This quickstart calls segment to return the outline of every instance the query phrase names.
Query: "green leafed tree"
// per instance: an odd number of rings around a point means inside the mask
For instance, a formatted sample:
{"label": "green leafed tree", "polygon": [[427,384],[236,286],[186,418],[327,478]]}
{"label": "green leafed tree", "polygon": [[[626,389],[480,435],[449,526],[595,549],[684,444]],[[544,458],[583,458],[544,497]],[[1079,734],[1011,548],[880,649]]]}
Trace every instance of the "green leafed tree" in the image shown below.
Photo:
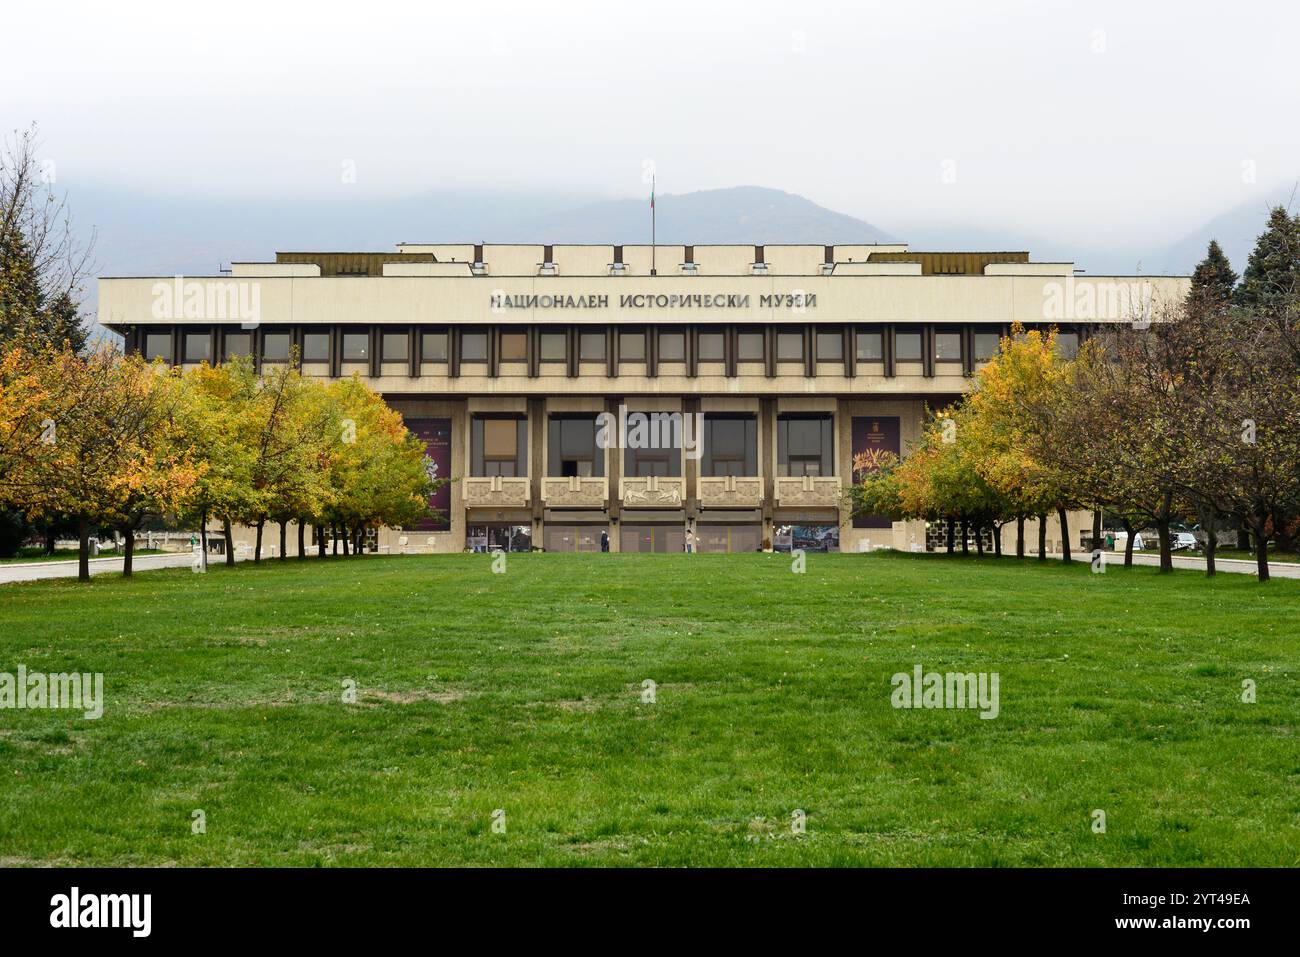
{"label": "green leafed tree", "polygon": [[1238,277],[1216,239],[1210,239],[1206,256],[1197,266],[1192,274],[1191,285],[1191,296],[1209,296],[1219,300],[1227,300],[1232,296]]}
{"label": "green leafed tree", "polygon": [[1236,291],[1236,299],[1242,305],[1257,309],[1271,310],[1295,298],[1296,291],[1300,288],[1300,215],[1291,216],[1284,207],[1278,206],[1271,210],[1265,231],[1259,236],[1243,273],[1240,285]]}
{"label": "green leafed tree", "polygon": [[53,169],[38,160],[39,146],[35,126],[12,135],[0,150],[0,344],[17,343],[34,349],[70,347],[75,353],[84,351],[88,338],[80,311],[84,288],[92,269],[90,254],[93,241],[83,245],[75,234],[66,201],[53,192]]}

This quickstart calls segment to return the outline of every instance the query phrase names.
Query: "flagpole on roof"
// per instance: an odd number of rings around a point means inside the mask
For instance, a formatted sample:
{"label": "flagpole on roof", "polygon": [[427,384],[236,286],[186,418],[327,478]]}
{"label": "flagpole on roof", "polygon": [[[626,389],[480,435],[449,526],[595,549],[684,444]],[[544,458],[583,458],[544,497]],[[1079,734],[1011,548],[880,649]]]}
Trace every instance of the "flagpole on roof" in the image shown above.
{"label": "flagpole on roof", "polygon": [[652,173],[652,187],[650,200],[650,204],[652,215],[652,261],[651,276],[657,275],[656,260],[656,216],[654,192],[655,192],[655,180]]}

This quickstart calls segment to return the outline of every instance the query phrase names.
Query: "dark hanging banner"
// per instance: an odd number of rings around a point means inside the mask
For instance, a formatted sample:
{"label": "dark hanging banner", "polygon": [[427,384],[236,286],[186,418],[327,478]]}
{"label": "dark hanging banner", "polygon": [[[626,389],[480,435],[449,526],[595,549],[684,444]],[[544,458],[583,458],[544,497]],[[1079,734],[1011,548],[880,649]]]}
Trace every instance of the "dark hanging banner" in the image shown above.
{"label": "dark hanging banner", "polygon": [[[405,424],[409,431],[426,444],[425,466],[431,477],[437,479],[450,479],[452,466],[452,426],[450,418],[405,418]],[[411,531],[450,531],[451,487],[450,481],[445,481],[430,499],[430,506],[439,514],[408,527]]]}
{"label": "dark hanging banner", "polygon": [[[895,416],[852,417],[852,447],[854,467],[853,478],[856,485],[868,473],[879,469],[890,456],[897,457],[901,455],[900,436],[900,418]],[[893,525],[889,517],[879,515],[854,516],[853,528],[889,528]]]}

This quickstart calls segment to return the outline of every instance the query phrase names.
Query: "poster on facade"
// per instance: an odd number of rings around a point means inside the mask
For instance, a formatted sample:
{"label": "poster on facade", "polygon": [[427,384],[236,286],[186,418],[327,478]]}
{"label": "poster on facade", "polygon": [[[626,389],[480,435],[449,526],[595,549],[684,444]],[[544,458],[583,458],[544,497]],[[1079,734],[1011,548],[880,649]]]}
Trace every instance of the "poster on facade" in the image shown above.
{"label": "poster on facade", "polygon": [[[900,435],[900,418],[895,416],[865,416],[852,418],[853,482],[858,484],[866,474],[878,470],[886,461],[901,456]],[[860,515],[853,518],[853,528],[890,528],[892,523],[886,515]]]}
{"label": "poster on facade", "polygon": [[775,526],[774,550],[778,552],[789,552],[796,550],[823,552],[838,552],[840,548],[840,530],[838,525],[818,524],[820,525],[781,525]]}
{"label": "poster on facade", "polygon": [[[404,423],[410,432],[426,444],[425,467],[432,479],[450,479],[452,463],[452,427],[450,418],[406,418]],[[406,528],[417,531],[450,531],[451,485],[447,480],[430,498],[429,505],[438,513]]]}

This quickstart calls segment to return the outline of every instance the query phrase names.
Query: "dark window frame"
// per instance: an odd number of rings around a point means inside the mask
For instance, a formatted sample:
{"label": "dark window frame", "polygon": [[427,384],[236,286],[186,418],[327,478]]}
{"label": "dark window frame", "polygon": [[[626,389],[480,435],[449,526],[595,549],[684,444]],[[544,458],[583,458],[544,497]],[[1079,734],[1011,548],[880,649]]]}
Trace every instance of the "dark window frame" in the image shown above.
{"label": "dark window frame", "polygon": [[[619,329],[618,334],[618,359],[620,364],[627,363],[644,363],[648,362],[647,335],[647,330],[643,329]],[[641,342],[641,354],[637,356],[629,356],[625,350],[625,342],[627,338],[639,337]]]}
{"label": "dark window frame", "polygon": [[[658,358],[660,363],[666,362],[675,363],[684,363],[687,358],[687,337],[684,329],[657,329]],[[662,348],[666,339],[672,339],[680,344],[680,354],[675,356],[666,354]]]}
{"label": "dark window frame", "polygon": [[[778,415],[776,424],[777,442],[777,477],[798,477],[806,475],[818,477],[835,475],[835,434],[833,413],[792,413]],[[802,451],[791,453],[791,426],[796,423],[818,423],[818,453]],[[809,471],[808,466],[813,461],[818,462],[816,471]]]}
{"label": "dark window frame", "polygon": [[[369,362],[371,353],[371,335],[367,332],[350,331],[346,329],[341,333],[340,342],[340,351],[341,361],[345,363],[356,363]],[[349,353],[349,339],[355,340],[359,338],[364,342],[364,354],[358,357]]]}
{"label": "dark window frame", "polygon": [[[187,330],[181,333],[181,354],[185,363],[199,364],[205,361],[212,363],[212,336],[210,331],[203,331]],[[197,358],[191,357],[189,344],[193,340],[201,340],[203,344],[203,354]]]}
{"label": "dark window frame", "polygon": [[[538,343],[538,354],[540,362],[549,363],[568,363],[568,335],[565,330],[550,329],[543,329],[539,332]],[[547,355],[547,348],[548,340],[551,344],[560,343],[561,347],[559,356]]]}
{"label": "dark window frame", "polygon": [[[553,413],[548,416],[547,431],[547,477],[569,477],[563,467],[565,461],[591,462],[590,472],[585,476],[575,470],[574,474],[580,477],[605,477],[606,450],[597,445],[598,425],[597,412],[587,413]],[[580,450],[585,454],[565,456],[565,425],[569,423],[587,423],[591,430],[591,447]]]}
{"label": "dark window frame", "polygon": [[[855,333],[855,358],[856,362],[883,363],[885,356],[885,338],[883,330],[875,327],[858,327]],[[875,339],[876,348],[876,356],[863,356],[863,345]]]}
{"label": "dark window frame", "polygon": [[[703,434],[700,438],[703,453],[700,460],[700,477],[753,477],[758,475],[758,445],[757,416],[752,413],[705,413]],[[729,425],[740,424],[742,431],[740,452],[728,451],[719,455],[715,448],[715,427],[725,423]]]}
{"label": "dark window frame", "polygon": [[[419,332],[420,338],[420,357],[422,362],[445,364],[449,362],[450,356],[450,330],[443,328],[435,328],[421,327]],[[442,357],[431,356],[428,346],[428,337],[441,338],[442,342]]]}
{"label": "dark window frame", "polygon": [[[725,331],[711,328],[701,328],[698,332],[698,362],[719,363],[726,361],[727,336]],[[709,341],[716,340],[719,347],[715,355],[706,354],[706,336]]]}
{"label": "dark window frame", "polygon": [[[786,329],[778,329],[775,337],[776,359],[777,363],[805,363],[807,356],[807,336],[803,330],[793,331]],[[797,339],[799,346],[799,354],[795,356],[783,355],[783,342],[788,343]]]}
{"label": "dark window frame", "polygon": [[[409,363],[411,355],[412,344],[409,329],[385,328],[380,330],[379,339],[380,362],[385,363]],[[390,337],[399,337],[403,340],[404,346],[401,356],[396,358],[390,356],[388,352]]]}
{"label": "dark window frame", "polygon": [[[499,350],[499,362],[526,363],[528,356],[528,334],[526,329],[519,327],[503,328],[499,334],[500,339]],[[507,354],[506,344],[507,339],[516,340],[522,344],[522,349],[517,355]]]}
{"label": "dark window frame", "polygon": [[[623,459],[624,477],[647,477],[652,475],[662,477],[681,477],[684,471],[683,464],[683,452],[678,434],[679,444],[671,447],[647,448],[625,448]],[[635,409],[629,411],[629,422],[631,416],[639,413],[647,417],[647,434],[659,429],[659,437],[662,438],[663,420],[654,419],[655,414],[668,414]]]}
{"label": "dark window frame", "polygon": [[[828,329],[824,327],[819,327],[815,330],[814,341],[815,358],[817,362],[844,362],[844,335],[842,329]],[[835,355],[822,355],[823,340],[834,343]]]}
{"label": "dark window frame", "polygon": [[[236,356],[242,356],[251,357],[253,346],[253,337],[250,331],[225,331],[222,336],[221,343],[222,362],[225,362]],[[248,339],[248,348],[244,351],[231,354],[230,341],[231,337],[242,337]]]}
{"label": "dark window frame", "polygon": [[[460,364],[487,365],[489,359],[490,349],[488,330],[484,328],[470,328],[459,330],[459,349],[458,356]],[[475,343],[482,340],[482,354],[473,356],[467,355],[466,344],[472,338]]]}
{"label": "dark window frame", "polygon": [[[146,329],[142,338],[142,354],[146,361],[153,361],[160,358],[169,364],[175,363],[173,351],[174,338],[172,330],[168,329],[164,331],[152,331]],[[162,339],[165,343],[164,351],[155,351],[150,345],[150,339]]]}
{"label": "dark window frame", "polygon": [[[327,329],[310,328],[302,330],[301,339],[301,361],[312,363],[328,363],[330,359],[332,337]],[[308,338],[317,336],[324,338],[324,355],[319,357],[308,349]]]}
{"label": "dark window frame", "polygon": [[[894,356],[895,362],[919,363],[924,361],[924,331],[919,328],[907,328],[905,329],[896,329],[894,333]],[[900,343],[905,338],[915,337],[916,343],[916,356],[904,356],[900,348]]]}
{"label": "dark window frame", "polygon": [[[964,337],[960,329],[954,328],[936,328],[934,335],[934,362],[939,363],[952,364],[964,362],[965,351]],[[940,355],[940,336],[952,337],[956,341],[957,353],[955,357],[945,357]]]}
{"label": "dark window frame", "polygon": [[[988,361],[998,354],[1002,334],[1000,329],[981,328],[977,326],[972,330],[972,360],[977,363]],[[981,355],[980,342],[981,338],[992,336],[992,346],[987,355]]]}
{"label": "dark window frame", "polygon": [[[745,362],[760,363],[765,362],[766,335],[762,329],[742,328],[736,332],[736,340],[737,362]],[[744,343],[748,340],[752,343],[755,337],[758,343],[758,352],[757,356],[746,354]]]}
{"label": "dark window frame", "polygon": [[[528,473],[528,418],[521,414],[499,414],[484,413],[471,415],[470,429],[471,433],[470,473],[472,477],[526,477]],[[512,421],[516,423],[514,455],[510,457],[498,455],[488,456],[484,447],[487,421]],[[510,463],[510,469],[503,468],[506,463]]]}
{"label": "dark window frame", "polygon": [[[580,362],[606,362],[608,358],[608,337],[604,329],[597,330],[584,328],[578,332],[578,350]],[[587,353],[587,344],[599,341],[600,352],[599,356],[592,356]]]}

